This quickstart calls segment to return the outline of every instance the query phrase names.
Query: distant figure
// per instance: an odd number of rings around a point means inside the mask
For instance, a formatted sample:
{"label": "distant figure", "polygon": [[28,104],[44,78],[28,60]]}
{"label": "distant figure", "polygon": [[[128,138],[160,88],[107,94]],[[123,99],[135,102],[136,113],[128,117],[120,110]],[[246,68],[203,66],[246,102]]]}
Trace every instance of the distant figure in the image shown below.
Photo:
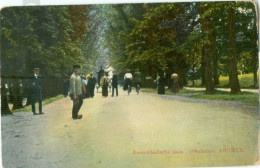
{"label": "distant figure", "polygon": [[39,68],[34,68],[34,75],[29,79],[29,83],[31,94],[31,104],[33,115],[38,115],[38,113],[36,113],[35,108],[35,102],[38,98],[39,104],[39,114],[45,114],[42,111],[42,76],[38,73],[40,72]]}
{"label": "distant figure", "polygon": [[89,95],[92,99],[94,97],[94,93],[96,82],[96,80],[94,76],[92,75],[94,74],[90,74],[90,78],[88,80],[90,87],[89,85],[90,89],[89,87],[90,90]]}
{"label": "distant figure", "polygon": [[107,97],[108,95],[108,76],[107,78],[108,74],[104,72],[103,74],[104,74],[102,78],[100,80],[100,85],[102,88],[102,96]]}
{"label": "distant figure", "polygon": [[98,73],[98,86],[100,86],[100,82],[101,78],[104,74],[104,70],[102,69],[102,65],[101,68]]}
{"label": "distant figure", "polygon": [[80,75],[79,76],[80,70],[80,66],[78,65],[74,65],[73,67],[73,71],[74,71],[70,78],[70,96],[73,101],[72,118],[75,119],[81,119],[82,117],[82,115],[78,115],[78,113],[83,103],[83,98],[82,93],[83,95],[82,88],[82,83]]}
{"label": "distant figure", "polygon": [[[130,74],[130,69],[128,69],[127,68],[126,73],[124,76],[124,82],[125,80],[124,86],[124,90],[128,90],[129,89],[131,93],[131,87],[133,77],[131,73]],[[129,86],[130,88],[128,88]]]}
{"label": "distant figure", "polygon": [[116,96],[118,96],[118,78],[115,70],[113,70],[112,85],[112,97],[114,97],[114,90],[116,90]]}
{"label": "distant figure", "polygon": [[68,76],[64,76],[63,81],[63,93],[64,97],[67,97],[68,95],[69,89],[69,85],[70,85]]}
{"label": "distant figure", "polygon": [[178,93],[179,91],[179,85],[178,80],[179,78],[178,74],[175,73],[171,75],[172,84],[171,88],[171,92]]}
{"label": "distant figure", "polygon": [[108,84],[109,92],[111,92],[112,86],[112,79],[109,75],[108,78]]}
{"label": "distant figure", "polygon": [[136,69],[135,71],[133,80],[135,84],[136,91],[138,92],[138,89],[140,89],[141,83],[141,74],[139,70],[140,69]]}
{"label": "distant figure", "polygon": [[91,84],[92,86],[91,81],[90,77],[91,78],[90,74],[89,73],[88,75],[86,75],[87,84],[86,87],[86,98],[90,98],[91,96],[90,97],[91,93]]}
{"label": "distant figure", "polygon": [[156,93],[161,94],[165,94],[165,78],[163,73],[160,73],[157,78],[157,80],[158,92]]}
{"label": "distant figure", "polygon": [[81,98],[85,99],[83,98],[88,98],[87,95],[87,86],[88,82],[85,76],[83,74],[81,77],[82,87],[83,91],[82,89],[83,93],[82,95],[83,97]]}

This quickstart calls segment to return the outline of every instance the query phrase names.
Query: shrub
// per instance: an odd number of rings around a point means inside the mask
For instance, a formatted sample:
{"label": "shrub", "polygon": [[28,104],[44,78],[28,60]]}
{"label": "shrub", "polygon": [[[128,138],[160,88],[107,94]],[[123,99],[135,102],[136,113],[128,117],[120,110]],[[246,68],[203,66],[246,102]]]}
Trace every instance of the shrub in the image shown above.
{"label": "shrub", "polygon": [[[250,74],[246,74],[238,75],[239,82],[240,86],[240,88],[254,88],[254,84],[253,75],[252,73]],[[229,88],[229,77],[227,76],[220,76],[219,79],[220,84],[219,84],[215,87],[220,88]],[[195,80],[195,86],[193,87],[201,87],[201,80]],[[187,87],[192,87],[192,81],[188,81]],[[259,76],[257,75],[258,78],[257,83],[257,89],[259,85]]]}

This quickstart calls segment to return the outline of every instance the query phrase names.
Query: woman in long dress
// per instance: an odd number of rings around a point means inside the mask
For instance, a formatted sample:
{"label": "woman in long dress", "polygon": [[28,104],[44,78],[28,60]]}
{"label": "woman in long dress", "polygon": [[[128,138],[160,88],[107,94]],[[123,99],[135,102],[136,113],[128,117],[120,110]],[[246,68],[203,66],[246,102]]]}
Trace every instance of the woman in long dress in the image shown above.
{"label": "woman in long dress", "polygon": [[91,89],[91,85],[90,74],[89,74],[87,75],[86,76],[87,81],[86,90],[86,98],[90,98]]}
{"label": "woman in long dress", "polygon": [[108,77],[106,73],[105,72],[103,76],[100,80],[100,84],[102,88],[102,96],[107,97],[108,95]]}
{"label": "woman in long dress", "polygon": [[179,77],[178,74],[175,73],[171,75],[172,84],[171,91],[175,93],[179,92],[179,85],[178,81]]}
{"label": "woman in long dress", "polygon": [[160,73],[157,78],[158,92],[156,93],[161,94],[165,94],[165,81],[164,74],[162,73]]}

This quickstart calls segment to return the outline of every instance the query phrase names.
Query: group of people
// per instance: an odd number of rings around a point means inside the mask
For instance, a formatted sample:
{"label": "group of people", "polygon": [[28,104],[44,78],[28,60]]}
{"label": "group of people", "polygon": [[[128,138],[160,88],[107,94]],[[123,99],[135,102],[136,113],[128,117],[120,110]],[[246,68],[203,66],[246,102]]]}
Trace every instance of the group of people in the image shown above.
{"label": "group of people", "polygon": [[[78,65],[74,65],[73,67],[73,71],[74,71],[70,78],[70,91],[69,89],[70,96],[73,101],[72,118],[75,119],[81,119],[83,115],[78,115],[78,113],[82,105],[84,97],[85,98],[92,97],[93,99],[94,95],[94,92],[96,80],[94,78],[92,74],[86,76],[86,79],[78,74],[80,74],[80,66]],[[101,69],[98,74],[98,84],[102,89],[102,94],[103,98],[108,96],[109,78],[108,72],[105,72],[101,67]],[[118,95],[118,77],[115,70],[112,71],[113,74],[112,81],[112,97],[114,97],[115,92],[117,97]],[[130,86],[130,90],[132,84],[133,78],[132,74],[131,74],[129,69],[128,69],[124,77],[125,82],[124,87],[126,86]],[[135,72],[134,84],[141,86],[141,74],[138,69]]]}
{"label": "group of people", "polygon": [[[131,91],[131,87],[133,82],[134,82],[134,84],[137,92],[138,86],[141,86],[141,74],[139,70],[140,69],[136,69],[134,73],[134,78],[131,72],[130,73],[130,69],[126,69],[126,72],[124,76],[124,85],[123,89],[125,90],[129,90],[130,93]],[[128,88],[129,86],[130,88]]]}
{"label": "group of people", "polygon": [[[160,94],[165,94],[165,87],[166,79],[164,74],[163,73],[159,73],[157,76],[157,80],[156,78],[155,82],[157,86],[157,93]],[[171,76],[170,86],[171,90],[171,92],[178,93],[180,89],[179,84],[179,78],[178,74],[174,73]]]}
{"label": "group of people", "polygon": [[103,76],[100,77],[100,86],[102,89],[102,95],[103,97],[107,97],[108,95],[108,88],[111,87],[112,87],[112,97],[114,97],[114,92],[116,92],[116,96],[118,96],[118,78],[115,70],[112,71],[113,75],[112,79],[109,78],[109,76],[108,72],[103,72]]}
{"label": "group of people", "polygon": [[[102,96],[107,98],[108,94],[109,80],[108,73],[101,69],[98,75],[98,80],[97,82],[92,73],[85,76],[80,76],[80,65],[73,65],[73,73],[70,78],[69,85],[69,91],[71,100],[73,100],[72,117],[74,119],[81,119],[83,115],[77,115],[83,103],[84,98],[94,98],[94,92],[96,83],[98,83],[98,86],[102,87]],[[42,99],[41,95],[42,87],[42,78],[39,73],[39,68],[34,68],[34,75],[29,79],[29,83],[31,90],[31,101],[32,111],[34,115],[43,114],[42,109]],[[134,73],[134,78],[129,69],[127,69],[124,78],[124,85],[123,90],[131,90],[132,83],[134,82],[136,88],[141,85],[141,73],[137,68]],[[159,74],[156,80],[158,90],[158,94],[165,94],[165,79],[163,74]],[[111,80],[112,86],[112,98],[115,92],[118,97],[118,77],[115,70],[113,70],[112,81]],[[179,76],[175,73],[171,75],[172,82],[171,91],[176,93],[179,91],[179,87],[178,80]],[[35,102],[37,98],[39,102],[39,113],[36,113],[35,108]]]}
{"label": "group of people", "polygon": [[82,75],[81,77],[82,81],[83,86],[82,84],[83,92],[83,98],[93,98],[94,96],[95,84],[96,86],[96,80],[94,76],[92,75],[94,74],[89,74],[85,76]]}

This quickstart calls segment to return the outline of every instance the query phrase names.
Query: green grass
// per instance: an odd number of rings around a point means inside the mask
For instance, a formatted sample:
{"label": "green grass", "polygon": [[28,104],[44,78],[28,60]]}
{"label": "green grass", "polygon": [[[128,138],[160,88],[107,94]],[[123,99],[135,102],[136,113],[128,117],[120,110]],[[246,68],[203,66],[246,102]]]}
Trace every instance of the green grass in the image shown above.
{"label": "green grass", "polygon": [[[58,96],[43,100],[42,102],[42,106],[49,104],[58,100],[62,98],[64,98],[64,96],[62,95],[58,95]],[[26,111],[31,112],[31,105],[27,106],[26,106],[22,108],[18,109],[17,109],[11,112],[24,112]],[[36,103],[35,108],[37,111],[38,109],[38,103]]]}
{"label": "green grass", "polygon": [[[240,88],[254,88],[254,85],[253,74],[245,74],[241,75],[238,75],[239,82],[240,86]],[[220,76],[219,79],[220,84],[216,86],[218,87],[216,88],[229,88],[229,77],[227,76]],[[195,80],[194,85],[194,87],[201,87],[201,80]],[[189,81],[187,85],[189,87],[193,86],[192,85],[192,81]],[[257,82],[258,80],[257,86],[259,86],[259,77],[258,79]]]}
{"label": "green grass", "polygon": [[[244,92],[243,92],[239,94],[231,94],[227,91],[222,91],[216,90],[214,94],[212,95],[208,95],[204,92],[206,91],[200,91],[190,90],[184,89],[180,90],[180,92],[176,94],[172,92],[168,89],[166,89],[165,94],[168,95],[176,95],[181,96],[198,99],[218,100],[221,101],[233,101],[243,103],[249,105],[259,105],[258,93]],[[155,89],[151,89],[145,88],[141,90],[142,92],[151,93],[157,93],[157,90]]]}

